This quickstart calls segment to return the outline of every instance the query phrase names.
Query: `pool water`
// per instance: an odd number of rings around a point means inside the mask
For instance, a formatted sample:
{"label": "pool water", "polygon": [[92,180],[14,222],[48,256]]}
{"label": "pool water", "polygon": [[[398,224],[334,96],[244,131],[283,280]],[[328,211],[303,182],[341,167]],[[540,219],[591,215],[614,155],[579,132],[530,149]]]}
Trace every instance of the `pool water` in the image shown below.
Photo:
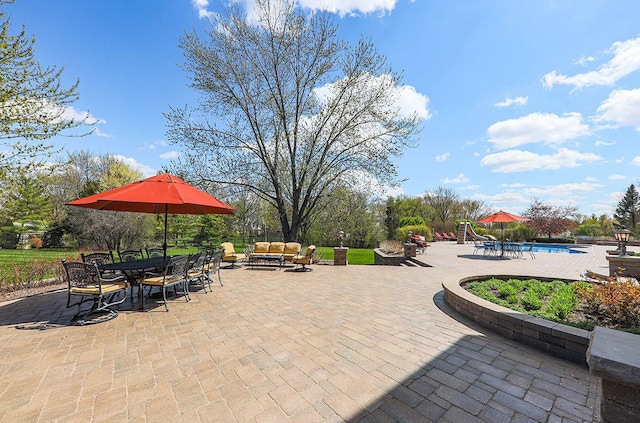
{"label": "pool water", "polygon": [[[556,253],[560,253],[581,254],[588,252],[581,249],[587,248],[585,246],[573,245],[546,244],[535,243],[532,250],[533,252]],[[523,251],[527,251],[530,247],[531,243],[523,243]]]}

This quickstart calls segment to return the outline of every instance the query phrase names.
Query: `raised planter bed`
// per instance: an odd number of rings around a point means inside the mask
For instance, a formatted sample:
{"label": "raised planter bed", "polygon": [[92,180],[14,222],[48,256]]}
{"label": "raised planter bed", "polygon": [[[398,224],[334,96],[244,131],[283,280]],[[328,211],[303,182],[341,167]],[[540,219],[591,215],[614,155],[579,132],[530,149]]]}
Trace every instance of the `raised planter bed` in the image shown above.
{"label": "raised planter bed", "polygon": [[461,285],[467,282],[487,280],[492,278],[505,279],[536,279],[544,281],[563,280],[556,278],[546,278],[534,276],[502,275],[485,275],[468,277],[456,282],[452,281],[443,282],[444,296],[445,300],[452,308],[465,317],[506,337],[532,346],[550,354],[582,365],[587,367],[586,352],[589,346],[589,331],[531,316],[503,307],[480,298],[465,290]]}
{"label": "raised planter bed", "polygon": [[374,264],[376,265],[399,266],[403,264],[406,260],[404,254],[391,254],[383,252],[381,249],[377,248],[374,251]]}

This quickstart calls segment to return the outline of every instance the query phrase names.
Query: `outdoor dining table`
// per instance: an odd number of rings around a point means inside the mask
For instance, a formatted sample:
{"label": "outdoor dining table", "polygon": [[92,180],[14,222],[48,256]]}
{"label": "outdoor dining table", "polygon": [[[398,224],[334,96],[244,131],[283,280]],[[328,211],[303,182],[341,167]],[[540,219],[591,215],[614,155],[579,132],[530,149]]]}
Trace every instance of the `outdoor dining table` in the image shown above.
{"label": "outdoor dining table", "polygon": [[523,249],[523,243],[509,241],[505,241],[503,245],[504,252],[509,255],[510,255],[514,258],[520,258],[522,257]]}
{"label": "outdoor dining table", "polygon": [[153,258],[148,258],[137,260],[109,263],[107,264],[99,265],[100,272],[118,271],[122,272],[127,278],[127,280],[131,285],[138,284],[138,297],[142,306],[142,285],[138,283],[138,279],[144,276],[146,272],[161,272],[169,262],[171,257],[151,257]]}

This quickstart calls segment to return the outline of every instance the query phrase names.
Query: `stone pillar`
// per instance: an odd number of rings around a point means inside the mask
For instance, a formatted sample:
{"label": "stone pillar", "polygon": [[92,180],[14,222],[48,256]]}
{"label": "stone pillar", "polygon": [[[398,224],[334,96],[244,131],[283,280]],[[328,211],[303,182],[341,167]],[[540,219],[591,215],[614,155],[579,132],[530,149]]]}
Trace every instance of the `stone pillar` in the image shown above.
{"label": "stone pillar", "polygon": [[339,265],[344,266],[348,264],[348,247],[334,247],[334,265]]}
{"label": "stone pillar", "polygon": [[416,249],[417,245],[414,243],[404,243],[404,256],[407,257],[416,257]]}
{"label": "stone pillar", "polygon": [[621,268],[625,269],[623,273],[628,274],[640,274],[640,256],[629,256],[611,255],[606,257],[609,263],[609,275],[612,276],[616,273],[619,273]]}
{"label": "stone pillar", "polygon": [[590,338],[590,345],[586,354],[587,362],[591,373],[601,378],[602,394],[600,405],[601,418],[603,422],[631,423],[640,421],[640,357],[637,353],[640,349],[640,336],[602,327],[596,327],[592,332]]}

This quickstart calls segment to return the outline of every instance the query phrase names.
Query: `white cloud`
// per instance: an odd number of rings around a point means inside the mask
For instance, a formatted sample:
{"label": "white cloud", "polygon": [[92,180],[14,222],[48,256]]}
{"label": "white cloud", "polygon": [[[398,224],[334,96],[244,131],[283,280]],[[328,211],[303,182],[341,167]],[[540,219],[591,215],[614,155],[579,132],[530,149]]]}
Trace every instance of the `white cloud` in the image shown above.
{"label": "white cloud", "polygon": [[613,206],[610,204],[598,203],[594,203],[589,205],[589,209],[590,209],[592,213],[596,214],[597,216],[600,215],[606,214],[607,215],[612,215],[615,211]]}
{"label": "white cloud", "polygon": [[591,163],[601,160],[601,157],[592,153],[582,153],[564,148],[560,148],[556,153],[547,155],[519,150],[511,150],[487,155],[481,161],[481,165],[491,167],[491,172],[502,173],[508,173],[529,171],[536,170],[553,170],[577,167],[585,163]]}
{"label": "white cloud", "polygon": [[610,180],[626,180],[627,178],[626,176],[618,174],[611,174],[613,175],[609,175],[608,178]]}
{"label": "white cloud", "polygon": [[632,159],[631,164],[633,165],[640,166],[640,156],[636,156],[636,157],[633,158],[635,159]]}
{"label": "white cloud", "polygon": [[124,163],[134,169],[142,173],[144,177],[148,177],[152,176],[156,174],[156,169],[144,164],[140,163],[136,159],[119,155],[114,155],[113,157],[118,160]]}
{"label": "white cloud", "polygon": [[314,10],[336,13],[342,17],[346,15],[352,15],[360,13],[365,14],[373,13],[388,14],[394,9],[397,0],[296,0],[300,6]]}
{"label": "white cloud", "polygon": [[607,195],[603,198],[599,198],[600,203],[594,203],[589,205],[590,210],[597,215],[608,214],[610,217],[615,211],[615,205],[624,197],[624,192],[612,192]]}
{"label": "white cloud", "polygon": [[159,147],[164,147],[168,146],[168,142],[165,140],[160,139],[162,140],[157,140],[140,148],[140,150],[144,151],[145,150],[154,150],[158,148]]}
{"label": "white cloud", "polygon": [[[85,121],[88,124],[96,124],[100,123],[103,124],[107,121],[93,116],[87,111],[80,111],[71,106],[63,106],[64,110],[61,117],[65,120]],[[56,107],[61,107],[60,105]]]}
{"label": "white cloud", "polygon": [[515,182],[517,183],[513,183],[505,184],[507,183],[500,184],[500,187],[505,188],[522,188],[527,186],[527,184],[520,182]]}
{"label": "white cloud", "polygon": [[557,84],[564,85],[571,85],[578,89],[598,85],[610,86],[616,83],[620,79],[633,72],[640,69],[640,37],[621,42],[619,41],[613,43],[611,47],[605,52],[613,55],[612,59],[608,62],[604,64],[597,70],[578,74],[571,76],[557,74],[555,70],[547,74],[543,78],[543,87],[550,88]]}
{"label": "white cloud", "polygon": [[594,60],[596,59],[592,56],[583,56],[574,63],[581,66],[585,66],[590,62],[596,61]]}
{"label": "white cloud", "polygon": [[[428,108],[429,98],[422,94],[417,92],[413,86],[408,85],[394,86],[392,96],[396,98],[392,108],[397,108],[401,117],[409,117],[415,114],[420,118],[426,120],[430,119],[431,114]],[[325,104],[331,99],[334,94],[334,84],[330,83],[313,90],[320,103]],[[365,90],[367,85],[372,86],[391,84],[392,82],[391,76],[387,74],[376,76],[368,74],[368,79],[365,79],[365,87],[361,88]]]}
{"label": "white cloud", "polygon": [[597,110],[599,114],[594,120],[601,121],[611,122],[618,126],[628,126],[633,127],[640,132],[640,89],[634,89],[632,90],[615,90],[611,92],[608,98],[601,103]]}
{"label": "white cloud", "polygon": [[488,141],[497,149],[506,149],[529,143],[560,144],[566,141],[590,134],[590,128],[582,122],[582,115],[578,113],[568,113],[562,116],[549,113],[533,113],[522,117],[498,122],[490,126],[487,131],[489,137]]}
{"label": "white cloud", "polygon": [[95,127],[93,131],[93,135],[95,135],[99,137],[107,138],[111,138],[113,136],[110,134],[108,134],[101,131],[100,128],[96,127]]}
{"label": "white cloud", "polygon": [[165,159],[174,159],[179,157],[180,156],[180,152],[176,151],[168,151],[170,152],[166,152],[159,155],[160,158]]}
{"label": "white cloud", "polygon": [[[296,0],[296,5],[309,10],[313,12],[317,11],[333,13],[337,14],[341,17],[348,16],[355,16],[361,14],[368,14],[377,13],[382,16],[390,14],[399,0]],[[256,7],[255,0],[231,0],[242,5],[247,13],[247,22],[258,22],[258,13]],[[210,0],[191,0],[193,6],[198,12],[199,18],[206,18],[210,19],[216,14],[208,10]],[[277,3],[271,6],[278,7]]]}
{"label": "white cloud", "polygon": [[508,98],[501,102],[496,103],[494,107],[503,108],[513,106],[522,106],[526,105],[528,101],[528,97],[518,96],[520,97],[512,98]]}
{"label": "white cloud", "polygon": [[441,162],[445,161],[450,157],[450,153],[443,153],[443,154],[435,156],[436,163],[437,162]]}
{"label": "white cloud", "polygon": [[598,147],[603,146],[611,146],[617,144],[614,142],[607,142],[598,140],[594,142],[594,145]]}
{"label": "white cloud", "polygon": [[415,113],[422,119],[427,120],[431,118],[431,114],[428,108],[429,98],[421,93],[418,93],[414,87],[409,85],[404,85],[395,88],[397,96],[396,106],[400,108],[400,114],[407,117]]}
{"label": "white cloud", "polygon": [[602,185],[597,183],[583,182],[578,183],[568,183],[564,184],[550,185],[543,187],[533,187],[523,190],[523,194],[526,194],[532,197],[552,196],[558,198],[562,198],[571,197],[578,193],[586,193],[594,191],[602,187]]}
{"label": "white cloud", "polygon": [[469,180],[463,173],[459,173],[456,177],[452,178],[447,177],[443,179],[442,180],[443,183],[452,183],[456,184],[465,183],[469,182]]}
{"label": "white cloud", "polygon": [[346,173],[343,179],[349,182],[350,188],[358,192],[368,193],[368,194],[382,198],[390,196],[396,197],[404,194],[404,190],[400,185],[394,186],[383,184],[369,174],[358,170],[353,170]]}
{"label": "white cloud", "polygon": [[523,195],[518,191],[506,191],[491,195],[479,193],[473,194],[471,197],[472,200],[479,200],[491,205],[492,207],[505,209],[517,213],[526,208],[526,204],[528,204],[530,199]]}
{"label": "white cloud", "polygon": [[198,12],[198,17],[202,19],[203,18],[211,19],[214,15],[215,14],[207,9],[209,5],[209,0],[191,0],[191,2],[193,6]]}

